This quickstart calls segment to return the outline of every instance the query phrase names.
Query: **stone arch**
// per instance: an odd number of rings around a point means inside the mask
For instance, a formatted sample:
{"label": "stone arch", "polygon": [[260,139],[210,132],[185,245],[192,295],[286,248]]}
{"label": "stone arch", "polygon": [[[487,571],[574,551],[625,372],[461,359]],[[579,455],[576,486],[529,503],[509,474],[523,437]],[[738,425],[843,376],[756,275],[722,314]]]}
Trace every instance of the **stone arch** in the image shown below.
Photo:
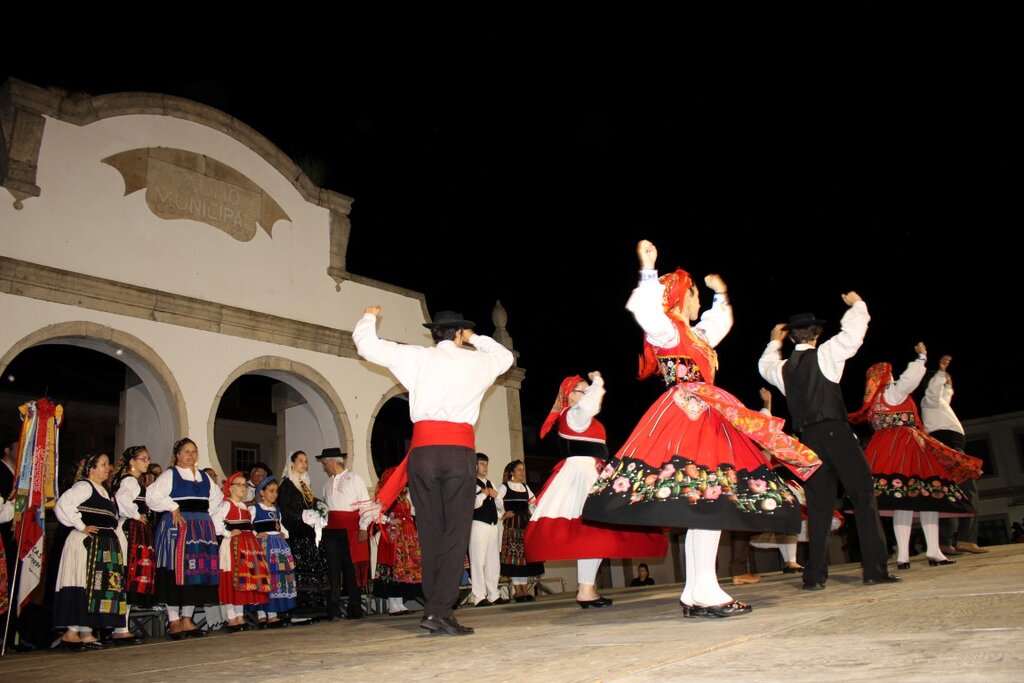
{"label": "stone arch", "polygon": [[[276,356],[260,356],[244,363],[231,372],[225,379],[212,402],[207,428],[208,446],[211,461],[220,465],[221,461],[216,451],[214,430],[218,409],[224,394],[234,381],[245,375],[256,374],[272,378],[289,386],[308,400],[319,401],[320,413],[326,413],[325,420],[329,420],[329,426],[337,436],[343,449],[352,454],[354,443],[353,432],[343,402],[331,383],[318,371],[306,364]],[[307,453],[311,461],[317,453]],[[318,420],[322,430],[324,425]]]}
{"label": "stone arch", "polygon": [[39,329],[16,342],[0,357],[0,375],[17,356],[28,348],[49,344],[67,344],[96,351],[120,360],[137,374],[146,386],[159,389],[151,395],[161,424],[170,435],[167,444],[150,444],[151,448],[169,447],[173,440],[189,433],[188,417],[184,400],[174,374],[155,350],[136,336],[109,326],[87,321],[74,321],[50,325]]}
{"label": "stone arch", "polygon": [[383,393],[371,412],[370,418],[366,435],[366,451],[371,474],[376,478],[376,469],[373,462],[372,451],[372,439],[374,427],[378,415],[385,404],[392,399],[402,394],[407,394],[408,390],[402,384],[396,384]]}

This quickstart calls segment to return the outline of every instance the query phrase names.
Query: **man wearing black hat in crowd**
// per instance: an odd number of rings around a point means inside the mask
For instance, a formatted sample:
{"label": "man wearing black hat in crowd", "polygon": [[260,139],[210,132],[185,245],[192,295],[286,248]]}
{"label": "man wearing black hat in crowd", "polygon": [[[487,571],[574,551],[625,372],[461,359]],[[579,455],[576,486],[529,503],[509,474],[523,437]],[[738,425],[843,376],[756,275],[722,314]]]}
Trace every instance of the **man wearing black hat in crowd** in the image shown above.
{"label": "man wearing black hat in crowd", "polygon": [[[388,368],[409,391],[410,416],[415,428],[407,462],[408,486],[417,514],[417,525],[422,553],[424,613],[420,626],[436,634],[463,635],[474,631],[461,625],[450,615],[456,600],[472,523],[475,498],[476,453],[473,426],[477,421],[484,392],[514,363],[512,353],[491,338],[473,333],[474,324],[453,311],[438,311],[432,322],[425,324],[437,346],[425,347],[394,343],[377,338],[376,323],[381,307],[369,306],[351,334],[361,357]],[[467,341],[476,349],[474,353],[462,347]]]}
{"label": "man wearing black hat in crowd", "polygon": [[[849,308],[842,318],[840,333],[819,345],[818,340],[825,322],[808,312],[791,316],[788,325],[776,325],[759,363],[760,375],[786,395],[794,430],[800,433],[800,440],[818,454],[823,466],[805,482],[808,521],[809,553],[803,576],[803,589],[822,590],[828,577],[827,544],[837,492],[837,479],[842,483],[856,514],[856,523],[862,556],[863,584],[870,585],[900,581],[887,570],[888,554],[875,500],[872,475],[864,453],[850,427],[839,383],[847,360],[855,354],[862,344],[870,318],[866,305],[857,293],[852,291],[841,296]],[[787,332],[796,347],[788,362],[781,358],[781,348]]]}
{"label": "man wearing black hat in crowd", "polygon": [[354,510],[356,503],[370,498],[365,484],[359,476],[345,469],[346,454],[337,447],[328,447],[316,456],[328,477],[323,489],[323,499],[328,508],[328,523],[323,532],[323,543],[327,560],[331,594],[328,610],[329,619],[340,617],[339,601],[342,585],[348,598],[345,618],[351,620],[363,618],[360,588],[356,563],[364,560],[368,563],[367,522],[361,522]]}

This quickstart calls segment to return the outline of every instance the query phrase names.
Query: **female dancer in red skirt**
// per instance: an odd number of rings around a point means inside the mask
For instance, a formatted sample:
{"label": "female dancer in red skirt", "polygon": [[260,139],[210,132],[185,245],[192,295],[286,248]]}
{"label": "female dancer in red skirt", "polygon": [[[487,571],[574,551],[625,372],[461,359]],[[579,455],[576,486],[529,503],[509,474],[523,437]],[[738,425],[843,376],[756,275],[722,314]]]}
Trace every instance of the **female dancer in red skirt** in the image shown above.
{"label": "female dancer in red skirt", "polygon": [[890,363],[877,363],[868,370],[864,401],[860,410],[850,415],[851,422],[870,421],[875,431],[865,451],[873,476],[880,516],[892,516],[897,545],[898,569],[909,569],[909,546],[913,517],[919,515],[926,542],[926,554],[931,567],[956,563],[944,555],[939,546],[938,517],[963,517],[975,514],[969,498],[958,484],[981,475],[981,461],[951,449],[930,436],[923,430],[916,404],[910,396],[925,375],[926,346],[921,341],[914,349],[918,356],[894,382]]}
{"label": "female dancer in red skirt", "polygon": [[626,305],[645,332],[645,352],[639,377],[661,374],[669,388],[644,416],[629,438],[601,473],[585,505],[583,516],[586,520],[653,526],[673,526],[689,528],[685,541],[686,583],[680,599],[686,617],[727,617],[749,612],[752,607],[729,596],[717,583],[716,559],[721,529],[795,533],[800,527],[799,503],[762,453],[762,448],[806,479],[821,462],[813,452],[782,432],[783,421],[745,408],[739,400],[712,384],[717,366],[716,346],[733,325],[725,282],[717,275],[708,275],[704,281],[715,293],[713,305],[692,328],[689,323],[699,318],[699,292],[686,271],[678,270],[659,279],[655,268],[657,249],[646,239],[637,245],[641,266],[640,281]]}
{"label": "female dancer in red skirt", "polygon": [[538,502],[525,532],[525,549],[527,562],[577,560],[577,602],[583,608],[611,606],[612,600],[599,595],[595,588],[597,572],[603,558],[663,558],[667,549],[667,542],[663,533],[645,529],[583,521],[581,514],[588,495],[609,457],[604,426],[596,419],[605,393],[604,381],[598,371],[589,373],[590,383],[576,375],[563,379],[553,408],[541,429],[542,439],[556,424],[559,448],[565,459],[558,463],[538,496]]}

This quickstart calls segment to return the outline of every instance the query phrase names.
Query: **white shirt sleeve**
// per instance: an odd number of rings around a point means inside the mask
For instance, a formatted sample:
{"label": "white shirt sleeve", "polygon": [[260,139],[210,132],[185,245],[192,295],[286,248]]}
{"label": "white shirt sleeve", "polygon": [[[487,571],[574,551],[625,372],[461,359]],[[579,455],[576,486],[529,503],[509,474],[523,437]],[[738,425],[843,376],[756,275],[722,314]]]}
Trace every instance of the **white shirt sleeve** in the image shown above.
{"label": "white shirt sleeve", "polygon": [[514,356],[508,349],[490,337],[473,333],[467,340],[474,348],[483,353],[490,374],[495,378],[507,371],[512,365],[514,361]]}
{"label": "white shirt sleeve", "polygon": [[141,487],[137,478],[133,476],[126,476],[121,482],[115,495],[115,499],[119,511],[122,517],[130,519],[137,520],[141,518],[135,499],[141,491]]}
{"label": "white shirt sleeve", "polygon": [[479,509],[482,505],[487,496],[483,488],[480,486],[478,478],[477,480],[476,485],[477,492],[476,493],[475,500],[474,509]]}
{"label": "white shirt sleeve", "polygon": [[0,524],[11,522],[14,516],[14,506],[12,501],[4,501],[0,506]]}
{"label": "white shirt sleeve", "polygon": [[206,478],[208,481],[210,489],[210,493],[208,511],[211,516],[215,510],[219,507],[220,503],[225,500],[221,488],[215,485],[209,475],[200,470],[199,475]]}
{"label": "white shirt sleeve", "polygon": [[225,521],[226,516],[230,510],[230,506],[234,504],[227,500],[222,500],[216,508],[211,513],[211,517],[213,521],[217,536],[227,536]]}
{"label": "white shirt sleeve", "polygon": [[496,505],[499,523],[505,511],[503,499],[505,494],[508,490],[508,488],[505,484],[501,484],[498,488],[498,496],[494,499]]}
{"label": "white shirt sleeve", "polygon": [[352,337],[360,356],[372,363],[387,367],[403,385],[409,386],[415,378],[415,368],[418,356],[424,348],[380,339],[377,335],[376,329],[377,317],[371,314],[364,314],[354,327]]}
{"label": "white shirt sleeve", "polygon": [[[945,396],[945,391],[947,380],[947,376],[945,372],[940,370],[936,372],[930,380],[926,388],[922,401],[922,407],[938,408],[943,403],[949,404],[949,400]],[[952,388],[948,393],[952,394]]]}
{"label": "white shirt sleeve", "polygon": [[[642,279],[632,293],[626,304],[626,309],[632,313],[638,325],[644,330],[646,338],[653,345],[662,348],[668,348],[676,346],[679,342],[678,330],[663,309],[662,302],[665,287],[657,279],[655,271],[641,271],[642,276],[648,279]],[[654,272],[654,278],[648,277]]]}
{"label": "white shirt sleeve", "polygon": [[168,467],[157,479],[153,484],[147,487],[146,496],[147,507],[156,512],[166,512],[176,510],[179,506],[170,496],[171,489],[173,484],[173,467]]}
{"label": "white shirt sleeve", "polygon": [[889,405],[896,406],[903,402],[917,387],[923,378],[926,371],[926,358],[920,358],[909,363],[907,367],[897,380],[887,385],[885,389],[884,398]]}
{"label": "white shirt sleeve", "polygon": [[63,525],[82,531],[86,528],[78,507],[92,496],[94,489],[93,485],[87,481],[78,481],[60,497],[55,504],[55,512],[58,519]]}
{"label": "white shirt sleeve", "polygon": [[585,432],[589,427],[594,417],[600,412],[603,399],[606,392],[603,377],[597,375],[576,404],[568,410],[566,417],[569,428],[578,433]]}
{"label": "white shirt sleeve", "polygon": [[734,320],[731,306],[728,301],[727,295],[715,293],[712,306],[703,313],[696,327],[703,331],[708,342],[713,348],[718,346],[731,329]]}
{"label": "white shirt sleeve", "polygon": [[866,305],[862,300],[853,304],[841,318],[841,332],[818,346],[817,357],[820,369],[827,379],[835,383],[840,382],[846,361],[854,356],[862,344],[865,336],[870,318]]}
{"label": "white shirt sleeve", "polygon": [[[361,501],[365,501],[370,500],[370,496],[366,484],[361,477],[353,472],[351,485],[354,492],[353,499],[353,505]],[[361,516],[359,523],[360,530],[367,530],[371,522],[371,518]]]}
{"label": "white shirt sleeve", "polygon": [[785,395],[785,390],[782,370],[786,361],[781,358],[781,350],[782,342],[775,340],[770,340],[758,362],[758,367],[759,373],[763,379],[777,388]]}

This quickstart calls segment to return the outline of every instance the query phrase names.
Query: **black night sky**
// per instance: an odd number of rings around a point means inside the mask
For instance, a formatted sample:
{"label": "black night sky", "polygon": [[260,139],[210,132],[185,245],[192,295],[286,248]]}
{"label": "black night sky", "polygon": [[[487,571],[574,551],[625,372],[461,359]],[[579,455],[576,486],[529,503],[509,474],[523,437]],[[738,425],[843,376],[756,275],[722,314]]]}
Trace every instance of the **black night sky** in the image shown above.
{"label": "black night sky", "polygon": [[826,334],[837,332],[842,292],[854,289],[865,298],[873,316],[866,343],[847,368],[843,383],[849,409],[859,406],[865,368],[881,359],[905,365],[919,339],[929,345],[931,366],[949,352],[958,394],[953,402],[962,420],[1021,409],[1024,380],[1013,333],[1021,299],[1019,237],[1019,83],[995,45],[984,55],[923,56],[911,50],[869,63],[855,54],[836,61],[810,55],[790,63],[754,57],[730,68],[711,54],[692,64],[681,55],[589,60],[569,49],[565,58],[525,62],[509,41],[497,39],[470,54],[405,59],[389,69],[367,60],[282,71],[276,77],[236,67],[199,78],[193,65],[134,73],[70,62],[64,67],[12,66],[0,72],[32,83],[97,94],[136,90],[174,94],[210,104],[249,124],[305,166],[320,169],[316,182],[354,198],[348,270],[424,292],[431,310],[457,309],[491,332],[490,308],[501,299],[526,377],[522,395],[526,430],[537,429],[564,375],[599,369],[606,375],[609,390],[603,414],[613,450],[661,389],[655,380],[634,380],[642,334],[623,307],[636,278],[635,242],[649,238],[659,247],[662,272],[679,265],[697,275],[719,272],[729,286],[737,323],[721,346],[718,384],[757,408],[757,362],[773,324],[806,309],[832,322]]}

